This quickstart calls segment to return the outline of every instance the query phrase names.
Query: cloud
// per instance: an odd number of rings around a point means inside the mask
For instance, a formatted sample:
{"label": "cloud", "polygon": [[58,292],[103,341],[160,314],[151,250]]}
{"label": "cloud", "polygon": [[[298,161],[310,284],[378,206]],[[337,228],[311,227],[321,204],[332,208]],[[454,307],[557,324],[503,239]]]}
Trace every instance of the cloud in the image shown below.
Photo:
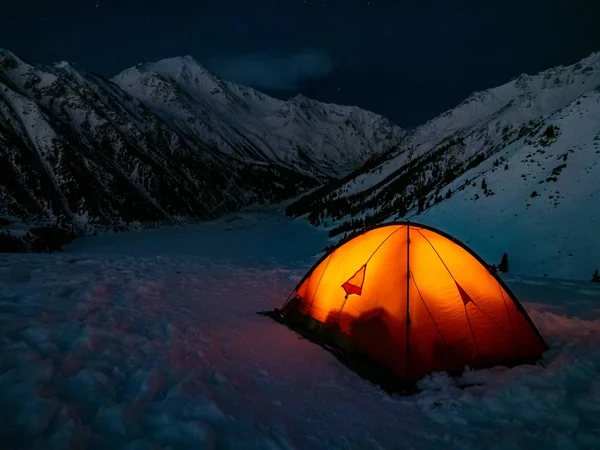
{"label": "cloud", "polygon": [[305,51],[300,53],[282,57],[278,57],[262,53],[256,53],[227,57],[216,58],[208,61],[207,67],[223,78],[236,83],[250,86],[261,89],[284,90],[297,90],[300,82],[305,79],[323,77],[331,73],[334,66],[332,59],[325,53],[318,51]]}

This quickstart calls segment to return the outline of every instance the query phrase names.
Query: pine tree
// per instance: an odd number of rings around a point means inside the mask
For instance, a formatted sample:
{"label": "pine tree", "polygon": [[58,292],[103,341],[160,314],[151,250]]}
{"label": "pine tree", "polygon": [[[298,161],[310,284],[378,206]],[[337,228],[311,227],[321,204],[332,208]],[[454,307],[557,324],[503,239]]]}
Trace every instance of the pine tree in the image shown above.
{"label": "pine tree", "polygon": [[424,198],[422,197],[421,196],[418,200],[418,207],[417,214],[420,214],[424,209]]}
{"label": "pine tree", "polygon": [[449,189],[446,194],[445,198],[447,199],[451,198],[452,193],[450,189]]}
{"label": "pine tree", "polygon": [[509,166],[508,168],[508,164],[505,164],[504,170],[508,170]]}
{"label": "pine tree", "polygon": [[497,269],[504,273],[506,273],[508,270],[508,256],[506,252],[505,252],[502,257],[501,261]]}
{"label": "pine tree", "polygon": [[555,137],[556,136],[555,129],[553,125],[549,125],[546,129],[544,133],[545,136],[549,139],[551,139]]}
{"label": "pine tree", "polygon": [[592,280],[592,282],[596,282],[600,283],[600,275],[598,270],[597,268],[593,275]]}
{"label": "pine tree", "polygon": [[482,190],[486,191],[487,189],[487,184],[485,179],[486,178],[482,179],[481,188]]}

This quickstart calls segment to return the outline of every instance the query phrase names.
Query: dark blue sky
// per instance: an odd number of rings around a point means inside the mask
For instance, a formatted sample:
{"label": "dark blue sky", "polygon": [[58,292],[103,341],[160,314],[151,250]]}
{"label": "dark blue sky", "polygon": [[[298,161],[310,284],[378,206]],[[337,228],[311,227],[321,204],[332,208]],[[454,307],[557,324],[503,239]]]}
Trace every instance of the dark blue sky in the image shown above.
{"label": "dark blue sky", "polygon": [[324,101],[357,105],[385,115],[403,126],[416,125],[457,104],[472,92],[501,84],[524,72],[533,73],[560,64],[570,64],[600,49],[600,0],[362,0],[213,0],[0,0],[0,44],[25,59],[43,63],[65,60],[108,77],[136,63],[189,54],[224,77],[240,82],[253,84],[268,93],[285,99],[299,93]]}

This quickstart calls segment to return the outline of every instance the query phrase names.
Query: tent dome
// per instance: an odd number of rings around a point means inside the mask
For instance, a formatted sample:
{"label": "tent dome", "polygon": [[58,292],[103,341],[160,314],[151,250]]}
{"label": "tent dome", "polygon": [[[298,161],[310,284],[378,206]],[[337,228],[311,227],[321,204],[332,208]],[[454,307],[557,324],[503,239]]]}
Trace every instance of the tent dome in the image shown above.
{"label": "tent dome", "polygon": [[415,381],[432,372],[443,371],[454,373],[462,371],[465,367],[480,368],[501,365],[511,366],[536,361],[548,347],[517,299],[502,281],[475,253],[453,238],[428,226],[410,223],[393,223],[369,229],[327,253],[304,277],[279,313],[280,320],[294,325],[294,329],[309,331],[323,341],[368,356],[404,380]]}

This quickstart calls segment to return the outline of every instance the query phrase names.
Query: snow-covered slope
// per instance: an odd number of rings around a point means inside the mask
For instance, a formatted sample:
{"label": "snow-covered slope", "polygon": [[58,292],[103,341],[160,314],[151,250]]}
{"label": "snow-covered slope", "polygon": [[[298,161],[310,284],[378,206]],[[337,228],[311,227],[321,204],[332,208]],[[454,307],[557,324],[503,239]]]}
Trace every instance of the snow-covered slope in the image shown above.
{"label": "snow-covered slope", "polygon": [[522,76],[503,86],[473,95],[459,106],[415,130],[401,145],[373,164],[358,171],[347,179],[303,198],[288,208],[289,215],[308,214],[312,223],[333,226],[331,237],[353,231],[363,226],[396,219],[409,219],[440,227],[467,242],[476,242],[484,248],[482,255],[492,263],[498,262],[503,252],[508,252],[513,270],[524,273],[588,279],[599,264],[600,235],[597,231],[600,221],[600,54],[594,54],[575,65],[551,69],[535,76]]}
{"label": "snow-covered slope", "polygon": [[[146,105],[112,82],[92,73],[77,70],[65,62],[47,66],[27,63],[5,49],[0,52],[0,216],[48,224],[74,224],[77,231],[132,226],[136,224],[168,223],[211,217],[251,204],[278,201],[297,195],[328,178],[343,175],[403,132],[375,115],[353,108],[322,105],[332,111],[347,111],[351,127],[362,120],[363,133],[359,140],[323,133],[320,126],[299,128],[282,141],[276,130],[260,125],[281,103],[256,91],[220,81],[187,58],[161,62],[152,67],[159,72],[144,72],[143,65],[116,78],[129,86],[136,78],[134,72],[140,74],[139,87],[144,95],[155,100]],[[386,127],[389,137],[374,143]],[[270,142],[269,146],[260,145],[257,134]],[[242,102],[246,95],[255,100]],[[205,95],[218,100],[203,100]],[[378,131],[370,128],[379,124]]]}
{"label": "snow-covered slope", "polygon": [[0,255],[0,406],[0,447],[15,449],[44,449],[93,448],[117,450],[165,449],[274,450],[284,449],[343,450],[417,449],[422,450],[597,450],[600,446],[600,284],[512,277],[507,280],[550,347],[541,365],[468,371],[455,379],[441,372],[421,380],[422,392],[412,396],[390,396],[351,371],[329,352],[277,323],[254,312],[279,307],[314,261],[309,257],[327,242],[326,234],[308,226],[305,221],[291,221],[268,214],[242,214],[195,226],[82,238],[68,247],[63,255]]}
{"label": "snow-covered slope", "polygon": [[286,102],[269,97],[253,89],[222,80],[202,66],[190,56],[162,60],[154,63],[141,64],[126,70],[111,80],[187,136],[206,142],[226,153],[247,159],[283,165],[311,176],[340,177],[357,168],[372,155],[395,145],[406,132],[381,116],[355,107],[321,103],[299,95]]}
{"label": "snow-covered slope", "polygon": [[498,153],[444,188],[453,191],[452,197],[424,211],[419,220],[442,227],[471,243],[486,243],[483,249],[485,257],[492,262],[498,262],[503,252],[508,251],[513,271],[520,273],[589,280],[594,270],[600,267],[600,91],[583,96],[547,119],[544,126],[552,128],[557,136],[545,145],[544,132],[528,140],[515,142]]}

